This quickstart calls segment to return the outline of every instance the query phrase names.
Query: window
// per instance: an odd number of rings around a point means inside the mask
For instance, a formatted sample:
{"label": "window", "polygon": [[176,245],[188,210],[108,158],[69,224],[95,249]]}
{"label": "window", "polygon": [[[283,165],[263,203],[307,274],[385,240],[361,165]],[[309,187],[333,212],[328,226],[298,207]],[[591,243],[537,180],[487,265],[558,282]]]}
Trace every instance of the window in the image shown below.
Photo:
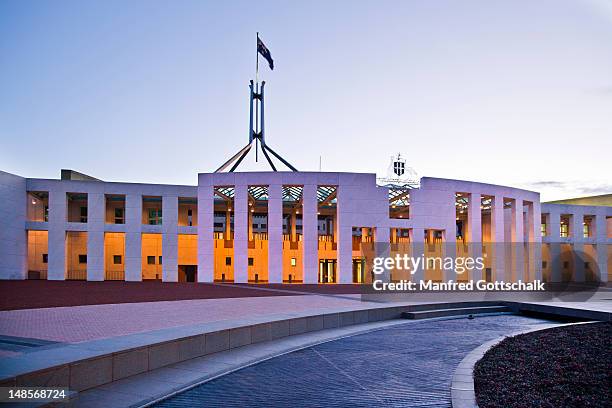
{"label": "window", "polygon": [[85,254],[79,254],[78,256],[78,260],[79,264],[86,264],[87,262],[87,255]]}
{"label": "window", "polygon": [[230,266],[231,264],[231,257],[226,257],[225,262],[226,266]]}
{"label": "window", "polygon": [[192,220],[193,213],[192,209],[188,209],[187,211],[188,221],[188,226],[193,226],[193,218]]}
{"label": "window", "polygon": [[117,265],[122,263],[122,256],[120,255],[114,255],[113,258],[113,262],[116,266]]}
{"label": "window", "polygon": [[162,225],[162,210],[160,209],[149,209],[148,214],[148,224],[151,225]]}
{"label": "window", "polygon": [[87,207],[80,207],[80,222],[82,223],[86,223],[87,221]]}
{"label": "window", "polygon": [[260,226],[262,229],[267,228],[267,224],[260,224]]}
{"label": "window", "polygon": [[152,265],[156,264],[155,263],[155,256],[147,256],[147,264]]}
{"label": "window", "polygon": [[546,269],[547,265],[547,261],[542,261],[542,268],[545,269]]}
{"label": "window", "polygon": [[590,236],[590,225],[586,223],[584,223],[583,226],[583,237],[585,238],[589,238]]}
{"label": "window", "polygon": [[223,223],[215,222],[214,225],[215,228],[221,228],[223,227]]}
{"label": "window", "polygon": [[590,270],[590,262],[584,262],[584,269],[586,270]]}
{"label": "window", "polygon": [[569,263],[568,261],[564,261],[563,264],[563,269],[568,269],[569,267]]}
{"label": "window", "polygon": [[547,235],[546,232],[546,225],[545,223],[541,223],[541,234],[542,236],[546,236]]}
{"label": "window", "polygon": [[122,208],[115,208],[114,211],[114,215],[115,221],[114,219],[115,224],[124,224],[124,209]]}
{"label": "window", "polygon": [[568,237],[569,235],[569,225],[567,224],[561,224],[560,227],[560,236],[563,237]]}
{"label": "window", "polygon": [[254,258],[250,257],[248,259],[248,266],[253,266],[254,264]]}
{"label": "window", "polygon": [[159,256],[159,265],[162,265],[162,256]]}
{"label": "window", "polygon": [[291,258],[291,266],[294,267],[296,266],[296,258]]}
{"label": "window", "polygon": [[49,208],[46,204],[44,207],[44,222],[48,222],[49,214]]}
{"label": "window", "polygon": [[47,264],[48,262],[48,254],[42,254],[42,263]]}

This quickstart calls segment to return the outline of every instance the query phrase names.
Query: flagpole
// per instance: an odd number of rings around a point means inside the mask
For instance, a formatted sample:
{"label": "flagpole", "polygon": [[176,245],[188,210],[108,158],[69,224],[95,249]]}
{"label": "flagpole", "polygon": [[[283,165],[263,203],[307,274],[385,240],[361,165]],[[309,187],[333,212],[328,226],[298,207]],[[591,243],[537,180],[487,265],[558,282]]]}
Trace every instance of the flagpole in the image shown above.
{"label": "flagpole", "polygon": [[[258,31],[256,35],[257,36],[256,49],[256,81],[255,90],[256,94],[259,94],[258,71],[259,49],[258,45],[259,43]],[[259,134],[259,107],[260,101],[258,98],[255,102],[256,115],[256,119],[255,132]],[[257,137],[255,140],[256,148],[256,163],[258,160],[258,153],[257,149],[259,141]]]}

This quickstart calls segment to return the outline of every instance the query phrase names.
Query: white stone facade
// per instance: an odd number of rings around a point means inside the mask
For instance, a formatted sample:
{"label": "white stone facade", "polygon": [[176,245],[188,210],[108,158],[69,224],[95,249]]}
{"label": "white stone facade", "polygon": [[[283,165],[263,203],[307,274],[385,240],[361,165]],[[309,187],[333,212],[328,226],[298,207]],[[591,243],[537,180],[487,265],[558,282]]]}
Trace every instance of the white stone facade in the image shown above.
{"label": "white stone facade", "polygon": [[[302,249],[303,284],[319,282],[317,186],[334,186],[337,190],[334,241],[337,254],[337,283],[352,283],[353,233],[355,227],[372,229],[374,242],[389,242],[394,229],[409,230],[411,244],[416,251],[425,243],[427,231],[435,231],[446,244],[454,243],[457,237],[457,193],[468,200],[464,237],[475,244],[485,240],[482,234],[486,229],[489,242],[531,243],[535,245],[513,246],[509,250],[516,253],[496,257],[495,279],[513,279],[523,276],[542,277],[540,244],[565,243],[580,249],[585,245],[592,246],[598,265],[599,280],[608,282],[611,207],[541,204],[538,193],[514,188],[473,182],[422,177],[420,188],[409,190],[410,216],[404,219],[390,218],[388,189],[377,185],[375,174],[312,172],[199,173],[198,186],[167,185],[24,178],[0,171],[0,279],[26,279],[28,275],[28,231],[48,231],[47,280],[66,280],[66,232],[87,232],[86,280],[96,281],[105,280],[105,232],[125,233],[124,272],[125,281],[142,281],[142,234],[160,234],[162,239],[162,281],[178,281],[178,235],[197,235],[197,282],[214,281],[214,243],[213,232],[215,227],[214,190],[215,186],[231,186],[235,189],[233,214],[234,282],[248,282],[249,186],[268,186],[267,212],[267,283],[283,283],[283,186],[302,186]],[[87,194],[87,222],[68,222],[67,193]],[[48,214],[44,220],[28,220],[28,192],[48,192]],[[125,196],[125,219],[123,224],[107,223],[105,198],[111,195]],[[162,225],[143,224],[143,196],[161,197]],[[178,225],[180,197],[197,199],[197,226]],[[521,255],[523,251],[534,251],[527,266],[507,260]],[[561,238],[561,216],[571,220],[573,233]],[[592,226],[587,239],[580,233],[585,214]],[[573,276],[576,281],[584,280],[583,268],[578,265]],[[483,226],[482,207],[485,197],[487,212],[487,227]],[[548,234],[541,237],[543,214]],[[550,279],[558,281],[562,277],[553,272]],[[473,255],[480,254],[478,245]],[[420,270],[415,277],[423,277]]]}

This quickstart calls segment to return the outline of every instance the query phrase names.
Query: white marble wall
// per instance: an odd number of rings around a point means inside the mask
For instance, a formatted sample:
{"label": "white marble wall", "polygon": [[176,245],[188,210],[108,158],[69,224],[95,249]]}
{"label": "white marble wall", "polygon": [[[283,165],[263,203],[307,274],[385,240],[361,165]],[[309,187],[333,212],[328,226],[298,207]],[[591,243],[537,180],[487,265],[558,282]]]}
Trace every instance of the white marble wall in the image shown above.
{"label": "white marble wall", "polygon": [[[93,281],[104,280],[104,232],[125,232],[125,281],[142,281],[142,233],[162,233],[162,280],[174,282],[178,280],[177,252],[178,230],[178,197],[197,197],[197,187],[123,183],[111,183],[96,181],[86,181],[26,179],[26,191],[49,191],[49,222],[28,222],[29,228],[43,230],[48,229],[48,280],[64,280],[66,272],[66,231],[80,231],[87,232],[87,279]],[[88,216],[87,223],[67,222],[67,203],[66,196],[67,192],[87,194],[88,204]],[[162,205],[163,221],[161,226],[142,225],[142,205],[143,196],[162,196]],[[107,195],[125,195],[125,224],[105,224],[105,197]],[[197,227],[181,227],[181,233],[197,234]]]}
{"label": "white marble wall", "polygon": [[24,178],[0,171],[0,279],[25,279],[27,274],[27,238],[25,228],[27,202],[26,201],[26,179]]}
{"label": "white marble wall", "polygon": [[[88,233],[87,280],[104,280],[104,232],[125,232],[125,280],[141,281],[142,256],[141,237],[142,232],[162,234],[163,281],[178,281],[178,233],[198,234],[198,282],[212,282],[214,274],[214,242],[213,238],[214,204],[214,185],[235,186],[234,212],[235,216],[234,267],[236,282],[247,282],[248,246],[248,185],[269,185],[268,218],[269,249],[268,274],[270,283],[282,283],[282,185],[303,185],[303,262],[305,283],[318,283],[317,186],[337,186],[337,278],[340,283],[352,283],[352,227],[373,227],[376,243],[388,243],[390,228],[409,228],[414,254],[423,253],[424,230],[443,230],[446,243],[455,243],[455,192],[469,193],[468,221],[469,241],[482,242],[481,229],[480,196],[492,196],[491,235],[495,242],[533,243],[524,247],[513,245],[509,255],[503,245],[495,245],[494,279],[503,279],[541,276],[540,242],[571,243],[579,248],[587,243],[596,245],[601,280],[607,280],[607,231],[606,216],[612,216],[612,207],[598,207],[540,204],[538,193],[488,184],[423,177],[420,188],[410,193],[410,219],[389,219],[388,190],[377,186],[374,174],[305,172],[219,173],[198,174],[198,186],[182,186],[28,179],[0,172],[0,266],[0,279],[25,279],[27,270],[27,251],[26,228],[49,231],[48,278],[58,280],[65,279],[66,231],[84,231]],[[49,222],[26,222],[26,191],[49,191]],[[88,194],[88,222],[84,224],[66,222],[66,192]],[[125,225],[104,224],[105,194],[120,194],[126,197]],[[162,196],[163,222],[161,226],[142,225],[142,196]],[[198,227],[178,227],[178,198],[198,196]],[[561,214],[573,214],[573,237],[559,238],[559,220]],[[594,238],[582,239],[582,218],[585,214],[594,216]],[[549,219],[548,236],[542,239],[540,235],[540,213]],[[514,200],[514,208],[504,211],[503,199]],[[526,271],[519,260],[527,253],[530,258]],[[415,273],[415,280],[424,277],[421,269]],[[577,278],[584,279],[584,273],[578,267]],[[473,256],[478,256],[479,247],[472,247]],[[456,279],[451,274],[445,279]]]}
{"label": "white marble wall", "polygon": [[[551,279],[555,283],[561,281],[561,277],[560,244],[571,244],[574,251],[574,280],[580,282],[585,280],[584,260],[579,255],[583,253],[585,244],[594,245],[596,253],[595,260],[595,268],[599,273],[599,281],[608,283],[608,248],[612,243],[612,239],[607,236],[607,217],[612,217],[612,207],[559,204],[541,204],[540,210],[547,222],[547,235],[540,240],[545,244],[549,244],[552,274]],[[560,222],[562,214],[570,216],[570,237],[560,237]],[[583,223],[585,215],[594,217],[591,228],[593,228],[592,237],[584,238],[583,233]]]}

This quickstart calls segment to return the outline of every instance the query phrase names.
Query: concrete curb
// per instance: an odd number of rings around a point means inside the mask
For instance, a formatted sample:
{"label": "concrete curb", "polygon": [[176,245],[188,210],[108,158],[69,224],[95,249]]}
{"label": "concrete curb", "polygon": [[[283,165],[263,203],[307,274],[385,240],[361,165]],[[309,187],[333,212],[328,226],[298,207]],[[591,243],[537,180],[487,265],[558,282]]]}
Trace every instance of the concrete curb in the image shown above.
{"label": "concrete curb", "polygon": [[577,322],[579,323],[556,324],[552,324],[548,327],[523,330],[512,333],[484,343],[468,353],[456,368],[451,381],[451,406],[454,408],[478,408],[475,395],[475,387],[473,374],[474,366],[484,355],[487,351],[507,338],[529,333],[555,328],[579,324],[587,324],[595,322]]}

